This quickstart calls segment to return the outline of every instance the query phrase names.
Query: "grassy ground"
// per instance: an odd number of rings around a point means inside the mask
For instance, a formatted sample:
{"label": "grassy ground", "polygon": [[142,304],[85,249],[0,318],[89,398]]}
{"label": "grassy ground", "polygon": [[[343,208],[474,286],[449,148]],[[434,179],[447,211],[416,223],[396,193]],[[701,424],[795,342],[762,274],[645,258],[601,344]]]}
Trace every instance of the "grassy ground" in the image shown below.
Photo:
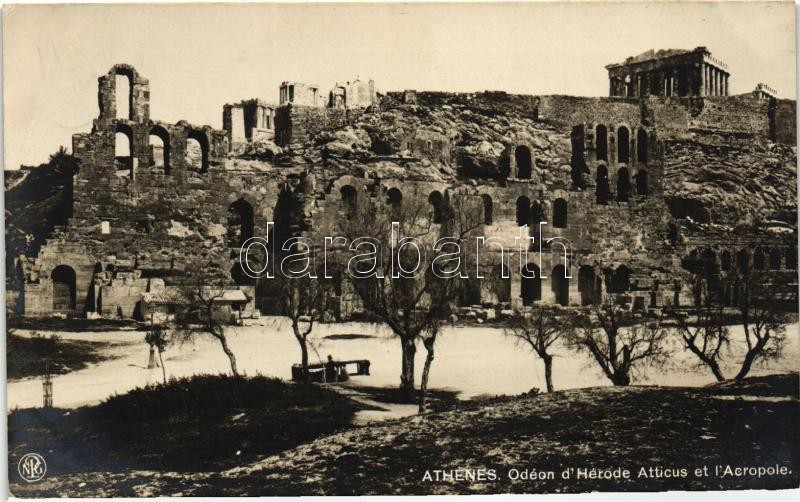
{"label": "grassy ground", "polygon": [[217,471],[257,460],[348,426],[358,405],[334,392],[314,386],[308,389],[276,379],[263,377],[239,378],[217,375],[174,380],[166,385],[151,386],[113,397],[99,405],[72,410],[50,409],[15,410],[8,417],[11,458],[17,458],[30,451],[39,452],[48,459],[48,474],[69,476],[76,472],[136,469],[171,470],[184,472]]}
{"label": "grassy ground", "polygon": [[82,369],[91,364],[100,362],[108,358],[101,353],[109,344],[95,342],[64,340],[55,335],[36,335],[29,337],[22,337],[10,332],[6,339],[7,379],[12,380],[28,377],[43,375],[48,367],[51,374],[63,374]]}
{"label": "grassy ground", "polygon": [[[785,488],[797,486],[800,455],[800,408],[797,373],[749,379],[743,382],[698,388],[643,387],[578,389],[542,395],[460,405],[458,409],[345,430],[293,446],[258,462],[242,457],[238,467],[220,472],[174,472],[93,467],[83,471],[52,477],[28,486],[12,476],[11,492],[19,496],[41,496],[242,495],[496,493],[580,492],[602,490],[686,490],[736,488]],[[491,481],[425,481],[426,470],[493,468],[498,479]],[[791,469],[791,475],[724,477],[713,476],[715,466],[768,466],[777,464]],[[563,469],[590,468],[629,469],[632,479],[576,479],[574,469],[569,480],[561,479]],[[539,481],[509,479],[510,469],[552,471],[555,479]],[[687,469],[686,477],[638,477],[640,468]],[[19,444],[17,418],[11,415],[11,466],[26,448]],[[220,440],[207,451],[223,455],[234,446]],[[186,417],[175,416],[188,435],[197,430]],[[263,427],[273,429],[272,415],[261,416]],[[707,466],[711,475],[697,478],[694,470]],[[58,455],[51,454],[47,464],[63,462]],[[44,452],[50,443],[42,443],[39,450]]]}

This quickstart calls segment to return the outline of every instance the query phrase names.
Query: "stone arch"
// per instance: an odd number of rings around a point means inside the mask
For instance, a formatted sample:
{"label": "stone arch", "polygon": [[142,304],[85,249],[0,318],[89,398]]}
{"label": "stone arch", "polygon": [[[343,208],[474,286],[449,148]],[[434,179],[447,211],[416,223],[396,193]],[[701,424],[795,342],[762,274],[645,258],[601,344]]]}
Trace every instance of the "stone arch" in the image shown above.
{"label": "stone arch", "polygon": [[351,216],[355,214],[357,209],[358,201],[357,192],[355,188],[351,185],[343,185],[340,189],[341,200],[344,204],[347,214]]}
{"label": "stone arch", "polygon": [[629,129],[625,126],[619,126],[617,133],[617,163],[629,163],[630,159],[630,134]]}
{"label": "stone arch", "polygon": [[488,226],[493,224],[493,201],[490,195],[486,194],[482,194],[481,196],[483,207],[484,225]]}
{"label": "stone arch", "polygon": [[640,127],[637,132],[637,161],[641,163],[648,163],[648,135],[645,129]]}
{"label": "stone arch", "polygon": [[617,202],[628,202],[630,197],[631,188],[629,172],[626,167],[620,167],[617,172]]}
{"label": "stone arch", "polygon": [[[165,174],[170,174],[171,167],[170,162],[170,157],[171,149],[169,132],[163,127],[159,125],[154,125],[149,132],[148,140],[150,151],[151,165],[154,166],[163,168]],[[161,142],[161,152],[160,157],[155,149],[159,146],[154,144],[151,138],[158,138]],[[159,166],[159,156],[161,161]]]}
{"label": "stone arch", "polygon": [[541,300],[541,284],[540,271],[538,266],[532,263],[526,264],[521,273],[521,295],[523,306],[529,306]]}
{"label": "stone arch", "polygon": [[563,306],[569,305],[569,280],[567,270],[563,264],[561,264],[554,267],[551,276],[551,287],[555,298],[555,302]]}
{"label": "stone arch", "polygon": [[599,160],[608,161],[608,135],[606,126],[602,124],[598,124],[596,127],[595,141],[596,145],[596,159]]}
{"label": "stone arch", "polygon": [[531,149],[524,145],[519,145],[515,147],[514,154],[516,165],[516,177],[519,179],[531,179],[533,162]]}
{"label": "stone arch", "polygon": [[525,196],[521,196],[517,199],[516,206],[516,221],[518,226],[522,226],[529,223],[531,215],[531,206],[530,199]]}
{"label": "stone arch", "polygon": [[252,205],[247,201],[242,198],[238,199],[228,206],[228,247],[233,248],[240,248],[244,242],[253,237],[254,233],[254,210]]}
{"label": "stone arch", "polygon": [[772,270],[779,270],[781,267],[781,254],[780,249],[776,248],[772,248],[770,252],[769,261],[769,268]]}
{"label": "stone arch", "polygon": [[[193,166],[195,170],[201,173],[207,172],[209,167],[209,143],[207,135],[202,131],[195,129],[191,129],[187,134],[185,158],[187,166]],[[192,158],[199,155],[199,163]],[[198,146],[190,146],[194,140]],[[199,153],[197,150],[199,145]]]}
{"label": "stone arch", "polygon": [[443,223],[444,209],[444,199],[440,191],[434,191],[429,194],[428,200],[431,206],[432,214],[432,222],[435,224],[439,224]]}
{"label": "stone arch", "polygon": [[637,193],[640,196],[645,197],[649,195],[648,178],[648,172],[644,169],[638,169],[635,178]]}
{"label": "stone arch", "polygon": [[583,124],[573,126],[570,136],[571,142],[571,159],[570,163],[571,171],[571,178],[573,186],[581,189],[585,187],[585,182],[584,175],[587,171],[585,159],[585,129]]}
{"label": "stone arch", "polygon": [[581,297],[581,305],[584,306],[596,304],[600,301],[602,287],[599,279],[596,274],[593,266],[584,265],[579,268],[578,279],[578,287]]}
{"label": "stone arch", "polygon": [[74,269],[67,265],[59,265],[53,269],[50,276],[53,283],[52,302],[52,308],[54,312],[74,312],[76,309],[76,274]]}
{"label": "stone arch", "polygon": [[134,139],[134,134],[132,128],[126,124],[118,124],[115,126],[114,145],[114,151],[115,169],[117,174],[134,178],[135,174]]}
{"label": "stone arch", "polygon": [[607,204],[611,196],[609,183],[608,170],[604,164],[597,165],[596,178],[596,202],[603,205]]}
{"label": "stone arch", "polygon": [[564,198],[559,198],[554,201],[553,206],[553,224],[552,222],[554,228],[566,228],[568,223],[568,207],[567,202]]}
{"label": "stone arch", "polygon": [[397,187],[393,187],[386,191],[387,199],[387,204],[389,207],[394,218],[398,218],[400,216],[402,207],[402,200],[403,198],[402,193]]}
{"label": "stone arch", "polygon": [[[149,82],[140,76],[133,66],[125,64],[115,64],[107,74],[99,78],[98,101],[100,112],[100,119],[106,121],[117,119],[138,122],[146,122],[149,118]],[[118,105],[122,104],[122,110]]]}

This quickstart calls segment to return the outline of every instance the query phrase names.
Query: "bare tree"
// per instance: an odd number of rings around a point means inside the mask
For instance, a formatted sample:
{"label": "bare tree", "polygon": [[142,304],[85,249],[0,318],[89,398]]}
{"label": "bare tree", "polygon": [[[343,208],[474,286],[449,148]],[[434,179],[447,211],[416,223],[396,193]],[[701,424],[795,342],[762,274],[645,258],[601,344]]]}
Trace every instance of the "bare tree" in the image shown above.
{"label": "bare tree", "polygon": [[665,347],[669,331],[662,326],[663,317],[637,319],[622,305],[616,304],[609,298],[606,302],[593,306],[590,311],[578,314],[574,320],[574,327],[566,338],[567,345],[578,352],[588,352],[598,364],[608,379],[616,386],[629,385],[633,376],[649,367],[664,364],[669,355]]}
{"label": "bare tree", "polygon": [[312,278],[308,276],[298,277],[288,277],[279,274],[276,279],[279,288],[285,314],[290,320],[294,336],[300,347],[303,384],[310,384],[309,365],[309,337],[313,331],[315,322],[322,321],[327,301],[327,289],[322,278]]}
{"label": "bare tree", "polygon": [[520,313],[513,318],[510,324],[505,330],[506,335],[512,337],[519,343],[529,346],[544,363],[546,385],[548,392],[555,392],[552,377],[553,355],[550,351],[553,344],[571,331],[570,323],[564,322],[563,316],[558,308],[541,305],[536,305],[529,311]]}
{"label": "bare tree", "polygon": [[[434,244],[439,238],[450,237],[454,240],[448,244],[454,249],[457,242],[482,224],[481,213],[473,210],[477,202],[466,203],[468,196],[454,195],[449,203],[443,199],[432,205],[423,194],[415,194],[402,201],[401,207],[372,200],[361,202],[340,228],[349,240],[366,237],[378,243],[389,244],[397,235],[392,234],[392,222],[398,222],[396,229],[400,237],[415,239],[420,249],[419,255],[408,247],[400,249],[387,245],[380,249],[374,265],[377,272],[367,277],[354,277],[353,282],[366,310],[387,325],[400,341],[402,353],[400,391],[409,402],[413,401],[415,389],[414,365],[418,339],[422,341],[427,352],[420,390],[419,409],[422,414],[427,408],[427,389],[431,366],[435,356],[435,345],[440,329],[450,315],[450,302],[464,282],[459,278],[444,278],[432,273],[435,257]],[[414,267],[422,272],[415,276],[392,277],[393,263],[402,265],[407,270]],[[460,258],[465,259],[462,246]]]}
{"label": "bare tree", "polygon": [[185,341],[191,341],[199,334],[203,333],[211,335],[219,342],[222,349],[229,360],[231,371],[234,376],[239,376],[235,354],[229,347],[226,330],[231,320],[230,314],[224,306],[225,292],[230,290],[229,281],[226,277],[212,274],[209,269],[214,266],[204,267],[199,261],[195,260],[187,264],[185,282],[176,288],[172,298],[176,306],[175,325],[175,338]]}
{"label": "bare tree", "polygon": [[677,331],[681,338],[685,348],[697,357],[701,366],[706,366],[718,381],[724,381],[725,377],[720,367],[723,349],[727,348],[730,344],[730,331],[725,321],[726,317],[722,303],[714,300],[716,296],[712,290],[714,282],[712,276],[705,274],[699,274],[693,277],[693,290],[695,301],[695,307],[694,318],[678,310],[673,310],[671,314],[675,321]]}
{"label": "bare tree", "polygon": [[[151,317],[150,325],[146,333],[145,338],[146,343],[150,346],[150,361],[147,368],[152,368],[156,366],[160,366],[162,370],[162,375],[164,384],[167,384],[165,369],[163,359],[163,352],[165,351],[168,344],[167,330],[162,326],[153,324],[152,318]],[[157,349],[159,359],[157,363],[154,360],[154,353]]]}

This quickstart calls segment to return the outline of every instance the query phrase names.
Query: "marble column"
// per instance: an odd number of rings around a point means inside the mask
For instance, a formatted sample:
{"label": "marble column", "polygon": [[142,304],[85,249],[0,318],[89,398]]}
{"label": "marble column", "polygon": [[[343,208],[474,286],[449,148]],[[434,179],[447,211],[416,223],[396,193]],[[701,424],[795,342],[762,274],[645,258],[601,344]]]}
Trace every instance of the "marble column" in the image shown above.
{"label": "marble column", "polygon": [[705,64],[701,62],[700,72],[700,76],[699,95],[704,97],[707,93],[707,68]]}

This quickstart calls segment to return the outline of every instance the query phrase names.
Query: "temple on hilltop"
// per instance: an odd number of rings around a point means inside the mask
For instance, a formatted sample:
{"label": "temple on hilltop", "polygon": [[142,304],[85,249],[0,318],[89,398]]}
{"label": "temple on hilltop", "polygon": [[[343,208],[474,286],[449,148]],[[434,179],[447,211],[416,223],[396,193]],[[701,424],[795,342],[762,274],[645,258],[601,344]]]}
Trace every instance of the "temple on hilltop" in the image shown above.
{"label": "temple on hilltop", "polygon": [[622,63],[611,64],[606,66],[609,76],[609,96],[616,97],[676,96],[681,97],[704,96],[728,96],[730,74],[725,63],[713,57],[707,47],[698,47],[693,50],[674,49],[650,50],[636,56],[629,57]]}

